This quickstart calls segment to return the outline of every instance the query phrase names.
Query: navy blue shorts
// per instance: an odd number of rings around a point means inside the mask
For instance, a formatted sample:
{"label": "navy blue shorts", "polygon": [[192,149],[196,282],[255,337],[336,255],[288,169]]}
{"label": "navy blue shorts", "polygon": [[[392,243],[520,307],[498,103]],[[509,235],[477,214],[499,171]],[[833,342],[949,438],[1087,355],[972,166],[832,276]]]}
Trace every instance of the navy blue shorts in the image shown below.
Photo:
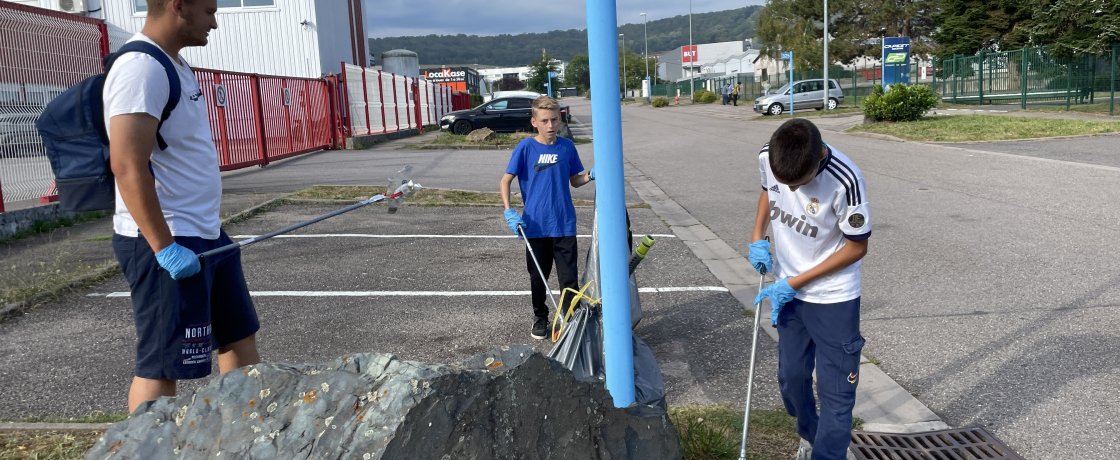
{"label": "navy blue shorts", "polygon": [[[143,236],[134,238],[113,234],[113,248],[124,275],[130,286],[137,337],[135,376],[144,378],[172,380],[203,378],[211,373],[213,347],[222,347],[251,336],[259,330],[259,322],[241,269],[240,250],[234,250],[206,260],[199,273],[189,278],[174,281],[167,271],[159,267],[153,252]],[[198,253],[226,245],[233,242],[223,230],[217,240],[209,240],[198,237],[174,237],[175,242]]]}

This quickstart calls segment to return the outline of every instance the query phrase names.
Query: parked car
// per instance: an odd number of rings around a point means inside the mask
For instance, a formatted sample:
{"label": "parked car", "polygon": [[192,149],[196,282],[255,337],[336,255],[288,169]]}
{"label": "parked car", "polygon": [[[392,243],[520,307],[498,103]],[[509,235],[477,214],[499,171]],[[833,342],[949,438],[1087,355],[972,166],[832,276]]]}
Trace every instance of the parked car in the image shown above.
{"label": "parked car", "polygon": [[42,141],[35,126],[41,107],[30,107],[0,105],[0,157],[23,157],[33,155],[40,155],[44,152]]}
{"label": "parked car", "polygon": [[[534,131],[530,122],[531,118],[531,106],[536,97],[522,96],[514,96],[495,99],[472,109],[451,112],[443,116],[440,121],[440,128],[458,135],[465,135],[475,129],[484,128],[489,128],[497,132]],[[570,118],[570,111],[568,106],[560,106],[561,119],[567,122]]]}
{"label": "parked car", "polygon": [[[794,110],[814,109],[821,110],[825,108],[823,79],[812,79],[792,82]],[[753,108],[755,112],[771,115],[778,115],[788,110],[790,102],[790,84],[785,84],[774,93],[760,97],[755,100]],[[833,110],[843,102],[844,96],[841,86],[835,79],[829,79],[829,85],[827,109]]]}

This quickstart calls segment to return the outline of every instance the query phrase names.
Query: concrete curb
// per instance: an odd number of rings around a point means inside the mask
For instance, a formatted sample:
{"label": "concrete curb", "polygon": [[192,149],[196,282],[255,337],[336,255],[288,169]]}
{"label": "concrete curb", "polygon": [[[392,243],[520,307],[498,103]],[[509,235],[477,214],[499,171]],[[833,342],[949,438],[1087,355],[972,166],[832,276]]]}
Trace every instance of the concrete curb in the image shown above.
{"label": "concrete curb", "polygon": [[[626,179],[642,199],[649,203],[652,209],[730,291],[745,310],[753,311],[758,281],[747,260],[674,201],[658,186],[631,163],[626,162]],[[853,414],[864,421],[864,429],[882,432],[904,433],[937,430],[949,428],[939,417],[866,358],[861,356],[860,384],[857,388],[857,399]],[[763,326],[762,330],[776,342],[778,337],[777,329]],[[764,320],[769,318],[769,312],[759,312],[765,316]]]}
{"label": "concrete curb", "polygon": [[110,423],[33,423],[11,422],[0,422],[0,433],[9,432],[30,431],[76,432],[99,431],[104,431],[110,428],[114,424]]}

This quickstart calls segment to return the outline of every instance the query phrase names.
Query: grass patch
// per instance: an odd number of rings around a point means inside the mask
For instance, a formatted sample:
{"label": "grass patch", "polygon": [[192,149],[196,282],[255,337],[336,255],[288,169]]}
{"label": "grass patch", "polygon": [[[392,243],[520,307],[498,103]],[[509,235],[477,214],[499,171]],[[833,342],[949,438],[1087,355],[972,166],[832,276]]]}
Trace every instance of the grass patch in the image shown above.
{"label": "grass patch", "polygon": [[426,143],[426,145],[435,146],[460,146],[464,145],[483,146],[514,147],[521,139],[527,137],[527,133],[517,133],[513,134],[507,133],[495,133],[493,137],[489,140],[473,142],[469,141],[465,135],[458,135],[447,132],[441,132],[432,140]]}
{"label": "grass patch", "polygon": [[87,242],[95,242],[112,241],[112,234],[109,235],[100,235],[87,237],[81,240]]}
{"label": "grass patch", "polygon": [[85,222],[96,220],[110,215],[110,211],[78,212],[70,216],[62,217],[56,219],[34,222],[31,227],[17,232],[9,236],[0,238],[0,244],[8,243],[31,236],[48,233],[54,230],[73,226]]}
{"label": "grass patch", "polygon": [[[70,289],[93,284],[109,278],[117,273],[115,261],[101,266],[75,265],[76,262],[70,261],[60,254],[54,262],[30,261],[23,265],[14,265],[3,270],[5,280],[0,285],[0,305],[4,305],[32,301],[38,302],[56,298]],[[49,271],[48,267],[67,267]]]}
{"label": "grass patch", "polygon": [[[670,409],[670,416],[678,431],[686,460],[737,459],[741,442],[743,414],[742,408],[733,408],[726,406],[686,406]],[[796,419],[787,415],[783,410],[766,410],[752,409],[747,454],[747,459],[790,459],[798,447],[799,437],[796,431]]]}
{"label": "grass patch", "polygon": [[54,460],[84,459],[85,454],[98,440],[102,435],[100,431],[78,432],[36,432],[0,432],[0,460],[19,459]]}
{"label": "grass patch", "polygon": [[[1108,115],[1110,106],[1108,101],[1103,103],[1085,104],[1070,104],[1068,111],[1065,104],[1049,105],[1028,105],[1026,111],[1043,112],[1070,112],[1087,113]],[[1120,112],[1120,106],[1116,109]]]}
{"label": "grass patch", "polygon": [[940,142],[966,142],[1007,140],[1100,134],[1120,132],[1120,122],[1052,119],[988,115],[952,115],[926,118],[918,121],[893,123],[884,122],[860,125],[852,128],[848,131],[883,134],[913,141]]}
{"label": "grass patch", "polygon": [[31,417],[18,420],[23,423],[114,423],[122,421],[128,418],[128,414],[123,412],[102,412],[98,411],[87,415],[75,417]]}

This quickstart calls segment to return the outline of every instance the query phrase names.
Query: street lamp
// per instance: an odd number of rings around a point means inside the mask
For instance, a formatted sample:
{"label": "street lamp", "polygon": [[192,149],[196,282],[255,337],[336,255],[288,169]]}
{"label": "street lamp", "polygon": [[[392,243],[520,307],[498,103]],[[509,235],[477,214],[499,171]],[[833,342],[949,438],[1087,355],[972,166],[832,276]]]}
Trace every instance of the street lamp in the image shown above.
{"label": "street lamp", "polygon": [[[644,20],[643,30],[644,40],[644,50],[645,72],[645,80],[650,87],[650,93],[652,92],[652,82],[650,82],[648,54],[648,17],[646,13],[643,12],[639,14]],[[647,94],[647,98],[648,100],[652,94]]]}
{"label": "street lamp", "polygon": [[692,38],[692,0],[689,0],[689,43],[690,65],[689,71],[690,81],[690,100],[695,101],[694,95],[693,72],[696,61],[696,53],[694,53]]}
{"label": "street lamp", "polygon": [[829,48],[828,50],[829,37],[828,0],[823,0],[824,11],[823,14],[823,71],[823,103],[822,107],[827,111],[829,108],[830,93],[829,70]]}
{"label": "street lamp", "polygon": [[623,44],[621,55],[622,62],[623,66],[622,79],[621,77],[623,90],[622,98],[625,99],[627,86],[626,85],[626,43],[624,33],[620,33],[619,36],[622,40]]}

